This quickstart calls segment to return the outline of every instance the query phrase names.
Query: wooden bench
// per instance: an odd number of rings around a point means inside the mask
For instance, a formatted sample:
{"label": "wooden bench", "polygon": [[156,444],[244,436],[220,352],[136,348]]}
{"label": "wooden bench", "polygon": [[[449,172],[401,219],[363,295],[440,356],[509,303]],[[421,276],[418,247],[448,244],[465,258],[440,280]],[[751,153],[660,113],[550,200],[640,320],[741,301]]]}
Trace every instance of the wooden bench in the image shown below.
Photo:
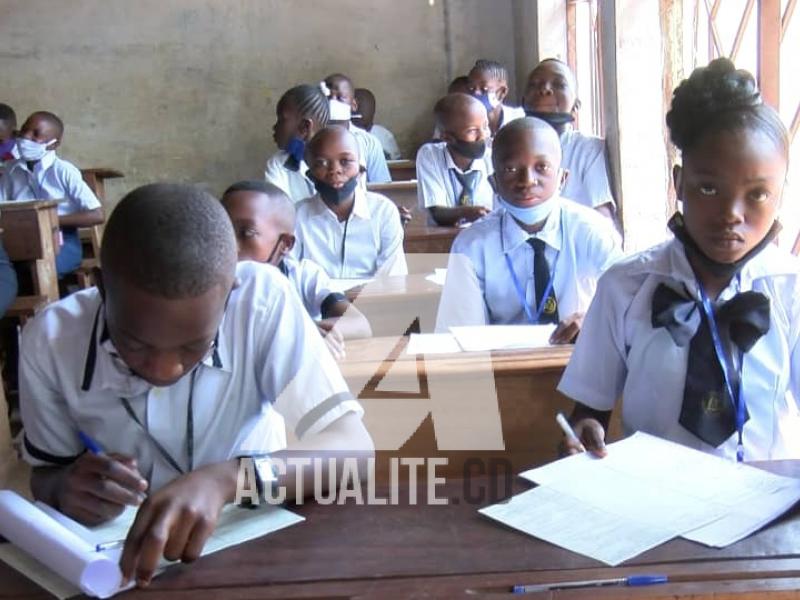
{"label": "wooden bench", "polygon": [[416,168],[414,160],[409,160],[403,159],[401,160],[389,160],[387,163],[391,177],[394,182],[416,180]]}
{"label": "wooden bench", "polygon": [[[87,288],[95,285],[94,276],[94,269],[99,266],[100,248],[104,226],[102,224],[87,228],[79,229],[79,235],[84,247],[84,257],[79,268],[76,272],[78,283],[81,288]],[[100,201],[104,208],[108,207],[105,189],[105,180],[124,177],[122,172],[114,169],[101,167],[80,170],[84,180]]]}

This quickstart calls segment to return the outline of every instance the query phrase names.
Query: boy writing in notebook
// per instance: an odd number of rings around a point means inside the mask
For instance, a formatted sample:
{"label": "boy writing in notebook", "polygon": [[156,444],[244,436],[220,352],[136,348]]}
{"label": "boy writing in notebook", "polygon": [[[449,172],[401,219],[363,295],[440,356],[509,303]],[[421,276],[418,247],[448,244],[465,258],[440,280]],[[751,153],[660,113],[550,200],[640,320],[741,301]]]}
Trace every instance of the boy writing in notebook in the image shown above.
{"label": "boy writing in notebook", "polygon": [[[778,114],[763,102],[751,73],[737,69],[727,58],[697,69],[677,87],[666,119],[672,141],[681,153],[681,165],[674,168],[675,187],[683,209],[668,224],[676,237],[617,264],[602,277],[572,357],[559,385],[560,391],[577,402],[570,421],[586,449],[599,456],[605,455],[604,439],[611,410],[621,397],[622,423],[626,434],[639,430],[721,456],[749,461],[800,458],[800,263],[772,242],[780,229],[777,217],[785,184],[790,140]],[[565,449],[576,453],[578,445],[570,442]]]}
{"label": "boy writing in notebook", "polygon": [[[343,456],[369,457],[373,444],[361,421],[362,409],[349,392],[333,360],[286,278],[274,269],[250,261],[237,264],[237,247],[232,225],[220,203],[198,187],[156,183],[133,191],[118,204],[108,223],[101,252],[103,269],[99,288],[85,289],[44,309],[24,328],[20,358],[20,404],[24,428],[23,457],[32,465],[31,488],[35,497],[86,524],[96,524],[116,516],[128,505],[140,506],[121,555],[123,577],[147,585],[160,559],[192,561],[198,557],[224,505],[235,500],[240,457],[253,457],[261,486],[279,484],[293,499],[298,475],[309,493],[313,488],[313,472],[297,473],[291,464],[277,479],[271,458],[286,456],[285,427],[291,428],[298,440],[289,450],[306,450],[311,457]],[[82,439],[92,438],[104,453],[87,452]]]}
{"label": "boy writing in notebook", "polygon": [[289,254],[295,243],[295,207],[286,194],[275,186],[261,181],[241,181],[228,188],[223,195],[222,203],[233,224],[239,251],[238,260],[251,260],[276,267],[288,278],[335,357],[341,359],[344,355],[344,339],[370,337],[371,331],[366,319],[341,293],[333,292],[330,279],[318,265],[307,259],[298,261]]}
{"label": "boy writing in notebook", "polygon": [[437,331],[447,331],[450,326],[496,324],[558,324],[551,338],[551,343],[570,343],[577,336],[600,274],[620,257],[619,239],[610,222],[596,212],[561,198],[558,193],[566,175],[560,167],[560,146],[555,131],[542,120],[523,118],[504,126],[495,138],[493,144],[494,180],[499,208],[458,235],[454,242],[437,318]]}
{"label": "boy writing in notebook", "polygon": [[424,144],[417,153],[416,160],[418,198],[420,206],[427,208],[432,222],[442,226],[452,226],[460,222],[472,222],[488,214],[494,206],[494,192],[489,181],[493,171],[491,163],[491,149],[486,142],[489,137],[487,113],[481,103],[473,97],[463,94],[450,94],[437,102],[433,109],[441,141]]}
{"label": "boy writing in notebook", "polygon": [[403,246],[403,231],[396,205],[386,197],[363,189],[358,183],[362,174],[359,158],[359,146],[352,133],[341,126],[329,126],[318,133],[308,145],[306,159],[318,194],[297,204],[296,241],[293,253],[297,259],[309,259],[321,266],[329,277],[338,279],[367,278],[383,275],[404,275],[408,272]]}
{"label": "boy writing in notebook", "polygon": [[103,223],[105,216],[100,202],[82,178],[80,171],[72,164],[57,157],[55,151],[61,143],[64,128],[61,119],[49,112],[35,112],[25,121],[17,137],[17,149],[21,157],[8,165],[0,181],[0,201],[64,199],[58,206],[59,223],[63,239],[63,243],[56,258],[56,271],[60,277],[73,271],[79,267],[82,259],[82,247],[78,232],[79,227],[89,227]]}

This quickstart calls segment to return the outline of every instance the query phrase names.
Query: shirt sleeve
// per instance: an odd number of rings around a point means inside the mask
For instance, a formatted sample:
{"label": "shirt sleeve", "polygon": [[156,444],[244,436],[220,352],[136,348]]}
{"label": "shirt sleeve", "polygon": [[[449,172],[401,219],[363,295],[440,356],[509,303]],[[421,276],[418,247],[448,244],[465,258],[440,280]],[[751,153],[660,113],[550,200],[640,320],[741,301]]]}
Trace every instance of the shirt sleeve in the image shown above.
{"label": "shirt sleeve", "polygon": [[285,168],[281,166],[275,155],[267,160],[264,173],[265,181],[274,185],[279,188],[291,197],[287,174]]}
{"label": "shirt sleeve", "polygon": [[261,323],[257,325],[260,335],[258,339],[260,354],[256,362],[262,395],[275,399],[273,407],[283,416],[287,427],[300,439],[307,435],[317,433],[350,411],[363,416],[363,408],[352,396],[332,356],[325,346],[322,337],[301,304],[298,295],[289,292],[287,279],[280,280],[276,275],[273,286],[282,288],[274,305],[256,308]]}
{"label": "shirt sleeve", "polygon": [[485,325],[489,323],[488,311],[484,298],[482,278],[478,274],[476,266],[470,256],[464,253],[463,244],[457,239],[449,258],[445,283],[438,308],[436,324],[436,332],[447,333],[452,326],[461,326]]}
{"label": "shirt sleeve", "polygon": [[624,316],[626,308],[624,301],[624,287],[619,280],[618,272],[613,269],[600,278],[596,293],[586,315],[572,355],[558,386],[559,391],[572,399],[596,410],[611,411],[622,392],[627,374],[627,368],[624,338]]}
{"label": "shirt sleeve", "polygon": [[401,158],[401,154],[399,146],[393,133],[384,127],[384,137],[382,142],[385,152],[391,160],[396,160]]}
{"label": "shirt sleeve", "polygon": [[388,199],[383,198],[380,208],[376,207],[376,213],[379,209],[380,222],[380,246],[378,254],[376,276],[384,275],[391,276],[409,274],[403,246],[404,232],[396,205]]}
{"label": "shirt sleeve", "polygon": [[65,190],[67,197],[74,212],[84,212],[94,210],[102,207],[101,203],[91,189],[83,179],[79,170],[74,166],[70,164],[64,164],[64,168],[62,172],[62,184]]}
{"label": "shirt sleeve", "polygon": [[330,283],[330,279],[320,266],[308,259],[304,259],[298,263],[299,276],[302,298],[307,310],[313,319],[319,319],[322,315],[322,306],[325,301],[333,292]]}
{"label": "shirt sleeve", "polygon": [[417,188],[419,207],[424,209],[436,206],[446,207],[453,205],[448,199],[448,193],[446,183],[443,179],[441,170],[437,168],[432,145],[423,145],[417,153],[416,162],[416,168],[418,184]]}
{"label": "shirt sleeve", "polygon": [[367,147],[367,155],[366,159],[367,177],[369,183],[386,183],[391,182],[391,177],[382,147],[377,139],[366,131]]}

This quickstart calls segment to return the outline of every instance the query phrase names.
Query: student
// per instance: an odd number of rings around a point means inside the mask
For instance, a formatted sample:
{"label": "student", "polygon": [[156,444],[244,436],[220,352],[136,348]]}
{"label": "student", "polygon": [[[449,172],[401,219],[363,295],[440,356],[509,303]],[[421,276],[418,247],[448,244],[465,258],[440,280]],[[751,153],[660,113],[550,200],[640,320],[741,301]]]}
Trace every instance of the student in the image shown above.
{"label": "student", "polygon": [[401,158],[401,153],[395,137],[391,131],[379,124],[375,124],[374,120],[376,109],[376,100],[374,95],[369,89],[363,88],[357,88],[354,94],[358,111],[358,116],[353,116],[352,122],[360,128],[370,133],[377,138],[383,149],[384,156],[388,160],[396,160]]}
{"label": "student", "polygon": [[453,79],[449,85],[447,91],[448,94],[461,93],[466,94],[470,94],[469,82],[469,78],[465,75],[461,75]]}
{"label": "student", "polygon": [[437,330],[444,331],[455,325],[512,324],[558,324],[551,338],[552,343],[571,343],[578,334],[584,314],[594,293],[598,276],[620,256],[619,240],[610,222],[593,211],[559,197],[558,191],[564,177],[560,164],[560,148],[555,131],[543,121],[532,118],[523,118],[504,126],[495,138],[493,145],[494,178],[499,208],[458,235],[453,244],[451,257],[437,318]]}
{"label": "student", "polygon": [[57,157],[55,153],[63,138],[63,124],[60,118],[50,112],[34,112],[24,123],[17,138],[17,148],[21,157],[10,164],[0,181],[0,201],[32,200],[37,199],[65,199],[58,206],[59,223],[63,239],[63,243],[56,257],[56,270],[59,278],[79,268],[82,258],[82,247],[78,232],[78,227],[89,227],[103,223],[104,213],[100,202],[82,178],[80,171],[71,163]]}
{"label": "student", "polygon": [[17,119],[16,114],[12,107],[4,103],[0,103],[0,177],[2,176],[5,166],[9,163],[18,158],[16,147],[16,137]]}
{"label": "student", "polygon": [[306,175],[308,167],[304,160],[305,146],[317,131],[327,125],[329,117],[328,99],[318,86],[300,85],[287,90],[280,99],[276,107],[277,119],[273,127],[273,138],[279,149],[266,163],[265,172],[265,180],[281,189],[296,203],[314,193],[314,185]]}
{"label": "student", "polygon": [[541,61],[529,75],[524,101],[526,114],[545,120],[553,126],[559,134],[562,148],[562,167],[569,173],[561,195],[596,210],[613,220],[615,212],[615,205],[609,181],[607,165],[605,141],[601,138],[585,135],[574,129],[572,125],[580,107],[580,101],[577,97],[577,82],[568,65],[557,59],[550,59]]}
{"label": "student", "polygon": [[238,260],[251,260],[277,267],[289,280],[336,358],[344,358],[344,339],[371,337],[371,331],[366,318],[340,293],[333,292],[329,278],[318,265],[309,260],[296,260],[289,254],[295,243],[295,209],[293,203],[285,193],[274,185],[261,181],[241,181],[229,187],[222,196],[222,203],[233,224],[239,251]]}
{"label": "student", "polygon": [[[194,561],[212,532],[223,505],[234,501],[240,458],[254,455],[261,484],[272,485],[273,459],[286,456],[284,428],[289,427],[300,441],[288,449],[306,449],[311,457],[372,455],[372,442],[361,421],[362,409],[350,394],[334,362],[287,280],[277,270],[251,262],[236,264],[236,242],[231,223],[219,202],[197,187],[157,183],[136,189],[119,202],[108,223],[101,252],[103,270],[99,288],[83,290],[42,310],[23,330],[20,372],[20,403],[24,429],[23,456],[33,467],[31,487],[34,496],[83,523],[96,524],[117,516],[127,505],[140,506],[119,560],[124,578],[146,586],[162,556],[170,560]],[[276,479],[291,500],[295,495],[297,474],[305,479],[304,491],[313,491],[313,471],[309,468],[300,474],[291,466]],[[98,454],[86,450],[79,433],[89,437],[104,451]]]}
{"label": "student", "polygon": [[[744,461],[769,460],[800,457],[800,345],[800,262],[772,243],[780,228],[777,218],[786,176],[789,147],[787,132],[777,113],[762,101],[752,74],[736,69],[728,59],[718,59],[695,71],[677,87],[666,119],[672,141],[680,151],[682,165],[674,168],[675,187],[683,209],[669,221],[675,238],[618,263],[602,277],[571,360],[558,389],[577,402],[571,420],[586,449],[601,457],[605,453],[604,440],[609,414],[621,396],[622,424],[627,434],[639,430],[724,457],[735,458],[742,442]],[[574,453],[578,449],[569,443],[566,449]]]}
{"label": "student", "polygon": [[431,222],[443,226],[451,226],[461,222],[472,222],[488,214],[494,206],[494,192],[488,179],[493,172],[491,161],[491,150],[485,142],[489,135],[487,114],[482,104],[474,97],[463,94],[451,94],[439,100],[434,108],[437,129],[441,132],[441,142],[431,142],[420,147],[416,157],[419,206],[428,209]]}
{"label": "student", "polygon": [[525,113],[522,108],[509,106],[502,104],[508,94],[508,74],[506,68],[498,62],[490,60],[479,59],[468,73],[469,93],[481,101],[487,110],[491,135],[495,136],[500,128],[514,120],[524,117]]}
{"label": "student", "polygon": [[403,247],[403,231],[396,206],[384,196],[364,190],[358,183],[361,172],[359,161],[359,146],[353,134],[343,127],[329,126],[318,133],[308,144],[306,158],[318,194],[306,199],[297,205],[296,243],[293,252],[296,259],[307,258],[319,264],[331,278],[366,278],[383,275],[403,275],[408,272]]}
{"label": "student", "polygon": [[[349,118],[344,122],[336,122],[346,127],[354,134],[359,145],[361,156],[366,166],[366,178],[368,183],[387,183],[392,180],[380,141],[373,135],[363,129],[354,125]],[[345,75],[338,73],[327,76],[324,81],[330,93],[330,98],[350,106],[352,114],[358,111],[358,107],[355,97],[355,89],[351,80]],[[330,121],[334,121],[333,116]]]}

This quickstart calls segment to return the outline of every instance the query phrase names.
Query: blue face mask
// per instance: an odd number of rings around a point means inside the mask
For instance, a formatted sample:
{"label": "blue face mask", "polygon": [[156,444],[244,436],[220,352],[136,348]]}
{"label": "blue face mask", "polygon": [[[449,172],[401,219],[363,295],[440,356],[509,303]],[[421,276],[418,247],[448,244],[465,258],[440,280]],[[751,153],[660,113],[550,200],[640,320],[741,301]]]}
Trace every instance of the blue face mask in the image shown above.
{"label": "blue face mask", "polygon": [[13,137],[0,144],[0,159],[1,157],[11,153],[15,146],[16,141]]}
{"label": "blue face mask", "polygon": [[506,211],[519,221],[527,225],[533,225],[547,219],[555,206],[556,203],[549,199],[536,205],[528,207],[519,207],[508,202],[498,196],[498,202]]}
{"label": "blue face mask", "polygon": [[294,136],[288,142],[285,151],[297,162],[298,166],[304,159],[305,149],[306,144],[304,140]]}
{"label": "blue face mask", "polygon": [[501,103],[494,92],[489,92],[485,94],[480,94],[476,93],[472,94],[474,98],[481,102],[484,106],[488,114],[490,113]]}

